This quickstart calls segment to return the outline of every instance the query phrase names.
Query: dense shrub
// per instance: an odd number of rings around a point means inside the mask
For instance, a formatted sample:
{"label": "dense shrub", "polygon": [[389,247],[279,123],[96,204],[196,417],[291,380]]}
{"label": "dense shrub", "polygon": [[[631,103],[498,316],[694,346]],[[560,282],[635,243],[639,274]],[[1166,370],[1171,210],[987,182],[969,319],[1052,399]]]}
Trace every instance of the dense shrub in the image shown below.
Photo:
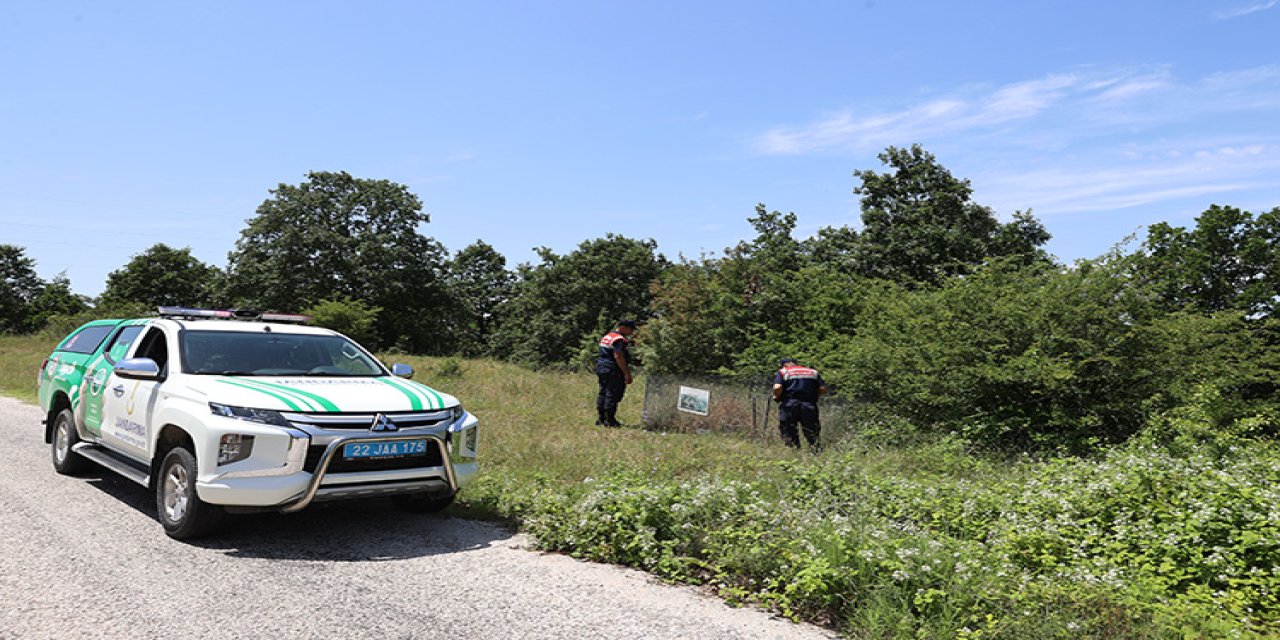
{"label": "dense shrub", "polygon": [[1041,462],[1027,459],[1002,472],[947,440],[913,451],[914,465],[901,469],[868,465],[869,449],[787,465],[777,475],[749,482],[707,476],[695,481],[667,481],[627,474],[592,480],[565,492],[545,492],[528,504],[528,526],[543,547],[594,560],[638,566],[671,580],[711,584],[729,598],[760,602],[792,617],[834,623],[854,637],[1223,637],[1280,632],[1280,474],[1273,446],[1242,438],[1226,449],[1194,448],[1178,452],[1144,443],[1119,448],[1097,459],[1059,458]]}
{"label": "dense shrub", "polygon": [[377,321],[381,308],[353,298],[342,298],[331,300],[324,300],[302,311],[306,315],[311,315],[313,324],[337,331],[371,348],[377,347]]}
{"label": "dense shrub", "polygon": [[[657,299],[662,310],[650,331],[651,360],[659,370],[705,371],[713,363],[722,374],[764,373],[784,354],[817,366],[839,394],[906,418],[926,431],[961,434],[968,442],[991,448],[1046,449],[1085,452],[1130,438],[1152,416],[1189,401],[1204,384],[1220,389],[1224,408],[1217,425],[1272,403],[1279,378],[1274,321],[1250,319],[1231,311],[1208,315],[1187,311],[1167,311],[1144,283],[1137,281],[1127,260],[1114,256],[1064,269],[1041,262],[994,261],[934,288],[911,288],[886,281],[833,276],[831,269],[813,264],[782,278],[773,278],[746,303],[721,293],[724,275],[686,263],[671,275]],[[695,366],[717,339],[742,341],[738,349],[712,349],[723,356]],[[722,316],[738,322],[732,331],[709,321]],[[750,321],[763,305],[770,322]]]}

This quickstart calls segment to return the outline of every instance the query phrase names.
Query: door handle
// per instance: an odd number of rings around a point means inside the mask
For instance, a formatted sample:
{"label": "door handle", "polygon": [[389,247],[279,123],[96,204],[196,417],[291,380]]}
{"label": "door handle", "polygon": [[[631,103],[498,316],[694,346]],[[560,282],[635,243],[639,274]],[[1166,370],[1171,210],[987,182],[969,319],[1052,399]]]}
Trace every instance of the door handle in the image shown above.
{"label": "door handle", "polygon": [[113,394],[117,397],[122,397],[125,391],[125,390],[122,384],[119,384],[112,388]]}

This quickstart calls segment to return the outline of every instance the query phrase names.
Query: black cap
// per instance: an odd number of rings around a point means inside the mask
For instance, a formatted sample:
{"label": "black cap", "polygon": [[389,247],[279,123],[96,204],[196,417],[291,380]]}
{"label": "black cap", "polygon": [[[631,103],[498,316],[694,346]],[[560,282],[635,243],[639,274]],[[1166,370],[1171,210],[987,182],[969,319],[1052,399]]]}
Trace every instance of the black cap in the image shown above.
{"label": "black cap", "polygon": [[632,329],[636,329],[637,325],[636,321],[629,319],[622,319],[617,324],[618,327],[627,327]]}
{"label": "black cap", "polygon": [[784,366],[787,364],[794,364],[798,362],[795,359],[790,357],[783,357],[779,362],[779,366]]}

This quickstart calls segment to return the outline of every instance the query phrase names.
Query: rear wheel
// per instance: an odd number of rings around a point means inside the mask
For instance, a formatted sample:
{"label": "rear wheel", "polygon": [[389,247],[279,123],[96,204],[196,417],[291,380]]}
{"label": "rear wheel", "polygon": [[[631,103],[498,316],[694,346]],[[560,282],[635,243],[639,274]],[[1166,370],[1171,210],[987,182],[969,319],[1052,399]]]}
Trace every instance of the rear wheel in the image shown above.
{"label": "rear wheel", "polygon": [[52,462],[56,472],[63,475],[74,475],[85,472],[91,463],[72,449],[80,440],[74,421],[74,415],[70,409],[63,409],[55,416],[52,436],[51,453]]}
{"label": "rear wheel", "polygon": [[455,496],[451,494],[444,496],[422,493],[392,495],[392,502],[398,508],[404,511],[414,513],[434,513],[442,511],[452,504]]}
{"label": "rear wheel", "polygon": [[196,457],[183,446],[177,446],[168,452],[161,463],[155,487],[158,518],[166,533],[172,538],[182,540],[197,538],[213,532],[222,521],[225,511],[222,507],[204,502],[198,497],[195,485],[197,474]]}

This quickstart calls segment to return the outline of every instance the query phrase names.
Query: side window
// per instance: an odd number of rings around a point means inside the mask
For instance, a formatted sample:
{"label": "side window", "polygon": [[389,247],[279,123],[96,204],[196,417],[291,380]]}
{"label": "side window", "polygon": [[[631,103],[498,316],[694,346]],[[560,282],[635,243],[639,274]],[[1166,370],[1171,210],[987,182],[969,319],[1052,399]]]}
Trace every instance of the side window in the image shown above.
{"label": "side window", "polygon": [[159,367],[162,374],[166,372],[168,357],[167,343],[164,332],[157,328],[151,327],[141,341],[133,357],[149,358],[155,361]]}
{"label": "side window", "polygon": [[93,353],[114,327],[110,324],[85,327],[68,338],[56,350],[74,353],[87,354]]}
{"label": "side window", "polygon": [[121,328],[112,339],[103,355],[109,363],[114,364],[125,357],[131,347],[134,343],[144,327],[141,325],[132,325]]}

